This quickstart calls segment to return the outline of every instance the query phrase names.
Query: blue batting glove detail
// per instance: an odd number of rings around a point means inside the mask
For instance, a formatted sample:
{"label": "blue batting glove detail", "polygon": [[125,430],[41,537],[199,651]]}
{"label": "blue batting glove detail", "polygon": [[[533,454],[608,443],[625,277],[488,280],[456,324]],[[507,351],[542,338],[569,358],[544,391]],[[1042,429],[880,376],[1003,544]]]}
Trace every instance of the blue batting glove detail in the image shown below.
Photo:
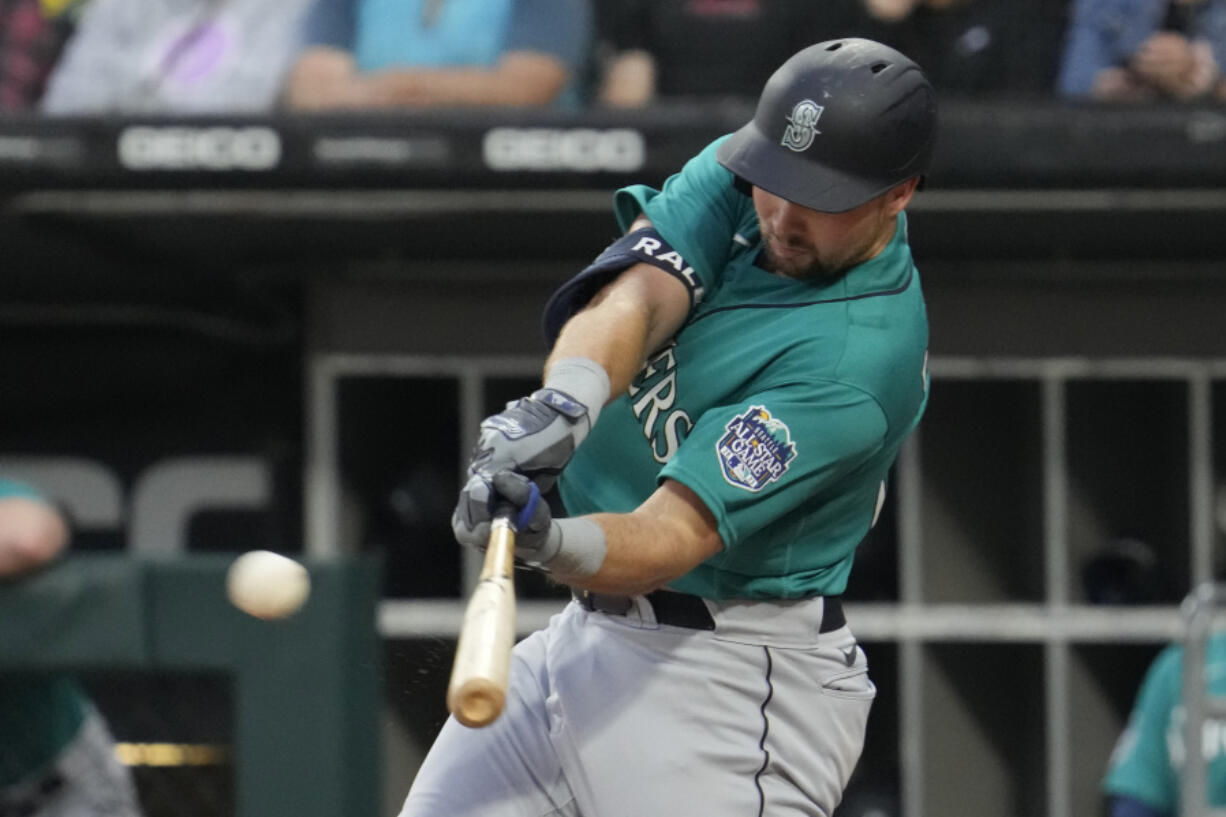
{"label": "blue batting glove detail", "polygon": [[528,484],[530,491],[529,496],[525,504],[519,509],[514,521],[516,531],[526,530],[533,517],[541,497],[540,490],[534,481]]}

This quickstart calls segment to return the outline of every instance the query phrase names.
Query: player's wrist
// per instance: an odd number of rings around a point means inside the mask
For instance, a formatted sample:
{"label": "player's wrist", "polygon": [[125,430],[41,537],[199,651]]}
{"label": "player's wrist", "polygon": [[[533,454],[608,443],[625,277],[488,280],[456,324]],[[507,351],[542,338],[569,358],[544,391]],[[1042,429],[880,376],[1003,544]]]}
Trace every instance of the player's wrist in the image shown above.
{"label": "player's wrist", "polygon": [[609,375],[601,365],[586,357],[566,357],[555,362],[550,366],[543,388],[556,390],[584,405],[587,410],[587,422],[576,422],[572,428],[576,447],[590,430],[610,395],[611,387]]}
{"label": "player's wrist", "polygon": [[604,531],[595,521],[584,517],[553,520],[545,540],[526,561],[561,577],[579,579],[590,577],[599,570],[605,559],[607,545]]}

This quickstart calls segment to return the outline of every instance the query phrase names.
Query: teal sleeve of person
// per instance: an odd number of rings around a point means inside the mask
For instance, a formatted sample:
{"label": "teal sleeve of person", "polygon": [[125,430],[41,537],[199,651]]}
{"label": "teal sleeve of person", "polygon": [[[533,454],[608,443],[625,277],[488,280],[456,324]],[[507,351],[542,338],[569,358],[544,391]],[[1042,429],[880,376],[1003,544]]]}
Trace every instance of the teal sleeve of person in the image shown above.
{"label": "teal sleeve of person", "polygon": [[724,137],[715,141],[687,163],[680,172],[668,178],[660,191],[640,184],[623,188],[615,194],[615,213],[623,230],[627,229],[640,212],[646,215],[660,234],[694,269],[704,289],[709,293],[721,282],[727,263],[735,252],[741,251],[757,238],[758,230],[751,198],[735,188],[733,175],[719,164],[715,157],[716,149]]}
{"label": "teal sleeve of person", "polygon": [[40,500],[44,499],[38,492],[29,485],[0,477],[0,498],[21,497]]}
{"label": "teal sleeve of person", "polygon": [[1151,665],[1140,688],[1127,725],[1116,744],[1103,785],[1105,794],[1132,796],[1160,810],[1175,813],[1178,803],[1178,780],[1173,764],[1170,741],[1174,741],[1178,752],[1182,754],[1182,717],[1176,718],[1180,697],[1182,650],[1174,645],[1165,649]]}

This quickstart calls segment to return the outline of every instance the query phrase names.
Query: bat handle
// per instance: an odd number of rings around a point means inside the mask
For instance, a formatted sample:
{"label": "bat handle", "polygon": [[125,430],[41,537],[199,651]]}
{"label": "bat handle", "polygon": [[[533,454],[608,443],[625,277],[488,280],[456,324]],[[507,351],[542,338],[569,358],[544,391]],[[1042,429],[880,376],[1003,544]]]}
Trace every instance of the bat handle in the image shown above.
{"label": "bat handle", "polygon": [[482,569],[480,581],[501,576],[511,576],[514,568],[514,551],[516,531],[515,518],[515,509],[507,504],[499,507],[493,518]]}
{"label": "bat handle", "polygon": [[518,532],[515,523],[518,512],[515,506],[508,502],[502,501],[497,504],[493,517],[492,523],[502,523],[510,526],[512,533]]}
{"label": "bat handle", "polygon": [[503,502],[496,507],[492,521],[481,573],[479,579],[481,581],[501,576],[512,576],[514,568],[514,549],[517,530],[515,523],[517,512],[515,507],[509,503]]}

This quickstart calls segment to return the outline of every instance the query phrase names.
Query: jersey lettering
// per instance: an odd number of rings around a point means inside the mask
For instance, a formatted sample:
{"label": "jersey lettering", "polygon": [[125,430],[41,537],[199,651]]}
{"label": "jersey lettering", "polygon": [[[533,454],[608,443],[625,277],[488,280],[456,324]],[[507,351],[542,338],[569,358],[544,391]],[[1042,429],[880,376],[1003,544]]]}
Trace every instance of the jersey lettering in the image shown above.
{"label": "jersey lettering", "polygon": [[[672,344],[648,361],[636,379],[637,382],[645,383],[658,373],[657,364],[663,363],[665,370],[675,369],[676,363]],[[631,397],[636,396],[641,389],[633,383],[629,387],[628,392]]]}
{"label": "jersey lettering", "polygon": [[637,398],[632,405],[633,414],[641,421],[643,435],[651,447],[653,459],[659,463],[664,464],[675,454],[688,431],[694,426],[686,411],[680,409],[672,411],[677,395],[676,360],[672,344],[648,361],[628,391],[630,398]]}
{"label": "jersey lettering", "polygon": [[[662,452],[659,447],[661,440],[658,434],[652,441],[652,451],[654,460],[662,464],[669,461],[679,448],[683,439],[693,427],[693,423],[685,411],[674,411],[669,415],[664,424],[662,441],[665,447]],[[677,427],[684,422],[684,428]]]}
{"label": "jersey lettering", "polygon": [[[1166,736],[1168,753],[1173,769],[1179,771],[1186,761],[1185,740],[1186,708],[1181,705],[1177,705],[1172,708]],[[1207,763],[1226,755],[1226,721],[1211,717],[1207,717],[1202,724],[1201,743],[1202,756]]]}
{"label": "jersey lettering", "polygon": [[670,373],[655,384],[633,406],[633,410],[636,417],[643,421],[643,411],[648,410],[647,417],[644,423],[644,433],[649,439],[652,435],[661,410],[667,410],[671,408],[675,400],[676,394],[676,378],[675,371]]}
{"label": "jersey lettering", "polygon": [[870,525],[870,529],[875,527],[879,519],[880,515],[885,503],[886,495],[886,484],[883,480],[879,485],[879,488],[873,515]]}

